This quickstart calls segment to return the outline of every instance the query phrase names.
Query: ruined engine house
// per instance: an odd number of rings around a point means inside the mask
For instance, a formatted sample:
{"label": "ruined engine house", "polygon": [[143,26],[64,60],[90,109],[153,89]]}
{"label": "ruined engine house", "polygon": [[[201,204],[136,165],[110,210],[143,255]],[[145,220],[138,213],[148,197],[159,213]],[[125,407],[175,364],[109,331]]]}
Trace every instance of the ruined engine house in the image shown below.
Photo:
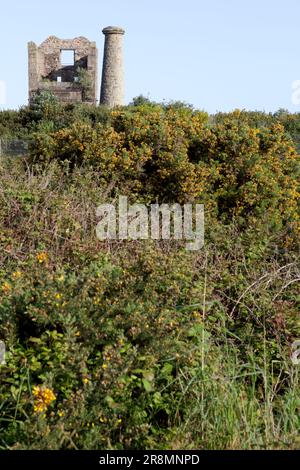
{"label": "ruined engine house", "polygon": [[62,40],[54,36],[49,36],[39,47],[33,42],[28,43],[29,77],[29,103],[38,91],[48,90],[62,102],[70,103],[83,102],[96,104],[98,92],[98,51],[95,42],[91,42],[84,37],[80,37],[69,40]]}

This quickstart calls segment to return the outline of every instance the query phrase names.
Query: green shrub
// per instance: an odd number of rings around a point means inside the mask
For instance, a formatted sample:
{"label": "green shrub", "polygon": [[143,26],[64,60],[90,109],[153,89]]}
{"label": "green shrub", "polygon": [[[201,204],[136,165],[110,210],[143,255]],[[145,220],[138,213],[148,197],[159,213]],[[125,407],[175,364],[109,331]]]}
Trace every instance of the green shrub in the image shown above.
{"label": "green shrub", "polygon": [[[241,112],[215,117],[215,122],[206,114],[177,103],[166,105],[138,101],[132,106],[112,111],[100,107],[48,104],[34,117],[35,110],[24,108],[17,114],[7,114],[5,132],[13,132],[16,125],[33,141],[30,158],[20,160],[0,160],[0,338],[7,345],[6,364],[0,367],[0,449],[295,449],[299,447],[299,370],[290,360],[290,345],[300,336],[299,310],[299,156],[280,121],[289,119],[284,113],[274,116]],[[203,202],[206,207],[205,247],[198,252],[187,252],[181,241],[99,241],[96,237],[96,207],[101,203],[114,202],[120,193],[140,202]]]}

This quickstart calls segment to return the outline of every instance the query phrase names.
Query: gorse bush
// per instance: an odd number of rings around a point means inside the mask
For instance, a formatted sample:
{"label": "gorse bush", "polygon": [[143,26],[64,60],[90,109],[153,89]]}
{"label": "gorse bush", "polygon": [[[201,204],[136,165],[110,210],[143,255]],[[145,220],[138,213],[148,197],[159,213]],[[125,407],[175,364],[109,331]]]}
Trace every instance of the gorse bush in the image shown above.
{"label": "gorse bush", "polygon": [[285,228],[297,237],[299,233],[299,209],[298,205],[300,168],[299,158],[292,141],[285,133],[284,127],[280,124],[273,124],[268,128],[257,129],[242,121],[238,123],[236,119],[228,119],[214,126],[209,126],[207,114],[200,112],[194,112],[188,108],[172,108],[164,110],[159,106],[142,106],[125,111],[113,111],[109,125],[98,124],[94,126],[87,123],[78,122],[55,133],[36,135],[32,150],[32,159],[39,164],[53,160],[69,163],[70,167],[88,165],[98,172],[104,183],[113,182],[115,187],[148,201],[171,202],[204,202],[208,213],[212,213],[226,221],[236,217],[248,224],[261,223],[265,226]]}
{"label": "gorse bush", "polygon": [[[240,112],[212,117],[179,103],[160,105],[139,99],[131,106],[113,111],[85,106],[67,106],[42,100],[37,110],[25,108],[6,121],[0,113],[0,123],[12,134],[16,121],[21,123],[16,133],[27,135],[31,143],[30,155],[22,160],[0,159],[0,339],[6,343],[6,364],[0,366],[0,449],[295,449],[299,447],[299,369],[290,359],[292,342],[300,337],[299,310],[299,156],[283,122],[288,116]],[[114,203],[120,193],[134,202],[193,202],[205,204],[206,224],[205,247],[197,252],[188,252],[181,241],[99,241],[96,237],[96,207],[102,203]]]}
{"label": "gorse bush", "polygon": [[[39,251],[23,258],[22,267],[16,262],[10,275],[3,276],[1,282],[1,334],[8,346],[7,365],[1,369],[2,442],[15,448],[175,448],[179,446],[210,448],[252,447],[280,445],[282,421],[286,421],[285,446],[296,444],[299,405],[296,372],[288,361],[288,342],[300,332],[296,328],[297,305],[292,300],[298,290],[292,288],[273,304],[272,299],[293,275],[291,271],[278,274],[275,264],[263,267],[270,270],[263,283],[248,293],[231,317],[234,305],[227,297],[239,298],[257,274],[259,260],[227,266],[224,258],[216,263],[213,247],[195,257],[174,249],[165,254],[159,247],[138,244],[134,247],[124,247],[115,255],[95,254],[92,260],[82,255],[80,266],[71,267],[57,259],[51,259],[51,250]],[[34,387],[42,387],[56,395],[41,414],[35,411]],[[212,423],[217,423],[219,434],[210,432]],[[246,423],[245,428],[240,427],[241,416]],[[265,292],[268,282],[271,288]],[[266,436],[257,430],[263,429]]]}

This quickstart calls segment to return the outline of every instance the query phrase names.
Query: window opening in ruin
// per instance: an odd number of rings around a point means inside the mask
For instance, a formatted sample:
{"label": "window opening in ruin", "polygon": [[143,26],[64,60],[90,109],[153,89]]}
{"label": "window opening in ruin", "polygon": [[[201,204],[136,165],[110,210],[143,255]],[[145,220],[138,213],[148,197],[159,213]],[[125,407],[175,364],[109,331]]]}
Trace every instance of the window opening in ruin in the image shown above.
{"label": "window opening in ruin", "polygon": [[74,66],[75,62],[75,51],[73,50],[61,50],[61,65],[64,66]]}

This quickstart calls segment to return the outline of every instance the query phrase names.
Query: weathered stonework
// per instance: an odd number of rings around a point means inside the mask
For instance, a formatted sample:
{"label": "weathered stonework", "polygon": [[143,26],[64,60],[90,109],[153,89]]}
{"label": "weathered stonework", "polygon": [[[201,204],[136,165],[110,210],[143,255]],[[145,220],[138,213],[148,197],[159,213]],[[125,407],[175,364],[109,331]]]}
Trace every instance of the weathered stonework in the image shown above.
{"label": "weathered stonework", "polygon": [[102,30],[105,37],[105,41],[103,65],[101,91],[100,104],[107,106],[111,108],[124,105],[124,82],[123,59],[123,36],[125,32],[122,28],[110,26]]}
{"label": "weathered stonework", "polygon": [[[95,42],[91,42],[82,36],[71,40],[62,40],[54,36],[49,36],[39,47],[33,42],[28,43],[29,79],[29,100],[30,102],[38,91],[49,90],[62,102],[87,102],[96,104],[98,92],[98,51]],[[62,65],[61,56],[62,51],[74,51],[74,60],[72,64],[66,65]],[[86,79],[89,83],[88,90],[78,79],[79,70],[86,70]]]}

